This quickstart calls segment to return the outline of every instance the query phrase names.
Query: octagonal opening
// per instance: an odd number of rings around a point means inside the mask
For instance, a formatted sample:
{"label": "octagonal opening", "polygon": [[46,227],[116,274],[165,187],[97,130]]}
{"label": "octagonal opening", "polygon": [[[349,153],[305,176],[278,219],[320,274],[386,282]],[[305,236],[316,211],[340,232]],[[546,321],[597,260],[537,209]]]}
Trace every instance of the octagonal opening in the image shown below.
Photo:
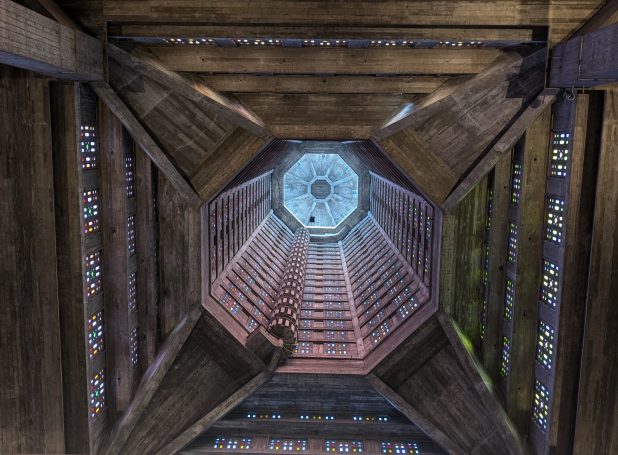
{"label": "octagonal opening", "polygon": [[[374,365],[435,313],[438,301],[437,260],[439,252],[440,213],[372,142],[360,141],[287,141],[277,140],[265,149],[208,207],[210,297],[217,311],[224,309],[228,330],[239,335],[239,340],[268,331],[280,310],[279,299],[290,257],[303,258],[304,265],[296,265],[289,281],[298,299],[289,319],[296,328],[294,344],[284,367],[296,372],[314,372],[316,358],[326,368],[348,368],[352,371],[362,371],[368,365]],[[306,252],[302,254],[293,248],[308,233],[301,227],[310,230]],[[247,208],[246,220],[241,218],[243,208]]]}
{"label": "octagonal opening", "polygon": [[284,174],[284,207],[304,226],[310,228],[333,228],[339,226],[358,206],[359,197],[358,190],[358,176],[354,171],[338,154],[328,153],[306,153]]}

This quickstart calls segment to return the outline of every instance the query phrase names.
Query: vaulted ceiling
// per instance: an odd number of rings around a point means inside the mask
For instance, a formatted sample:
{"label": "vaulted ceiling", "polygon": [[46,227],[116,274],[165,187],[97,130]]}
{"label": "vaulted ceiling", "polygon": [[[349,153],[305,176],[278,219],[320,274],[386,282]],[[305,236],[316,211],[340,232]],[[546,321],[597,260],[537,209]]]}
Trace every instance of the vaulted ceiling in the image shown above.
{"label": "vaulted ceiling", "polygon": [[[364,165],[381,160],[394,184],[413,189],[438,211],[457,213],[461,202],[558,98],[559,88],[571,85],[573,59],[564,47],[605,3],[599,0],[527,0],[414,2],[397,0],[376,2],[267,0],[262,2],[222,1],[171,1],[59,0],[58,5],[29,1],[20,2],[59,22],[58,37],[69,33],[86,47],[70,54],[74,62],[21,54],[14,48],[16,65],[64,78],[88,80],[105,107],[118,119],[171,185],[164,197],[178,219],[178,233],[166,233],[186,250],[207,251],[208,203],[247,180],[248,175],[277,169],[278,151],[299,157],[303,148],[318,143],[344,148]],[[295,364],[278,370],[282,357],[281,341],[262,328],[242,337],[235,334],[218,304],[212,305],[205,258],[202,273],[193,269],[191,309],[169,334],[129,403],[98,448],[100,454],[169,453],[205,449],[218,432],[249,427],[257,434],[272,435],[273,422],[249,423],[243,418],[254,409],[290,412],[349,412],[390,413],[396,422],[386,433],[413,435],[436,453],[527,453],[520,432],[504,412],[468,348],[470,343],[435,297],[430,311],[372,364],[359,362],[342,377],[312,375]],[[95,70],[81,67],[88,62],[104,62]],[[2,3],[19,19],[22,9]],[[327,432],[329,427],[315,423],[313,432]],[[551,50],[559,61],[552,66],[549,60]],[[72,47],[59,40],[61,52]],[[285,423],[298,431],[298,421]],[[272,201],[281,207],[284,196]],[[182,236],[187,225],[191,239]],[[383,431],[369,424],[367,431]]]}

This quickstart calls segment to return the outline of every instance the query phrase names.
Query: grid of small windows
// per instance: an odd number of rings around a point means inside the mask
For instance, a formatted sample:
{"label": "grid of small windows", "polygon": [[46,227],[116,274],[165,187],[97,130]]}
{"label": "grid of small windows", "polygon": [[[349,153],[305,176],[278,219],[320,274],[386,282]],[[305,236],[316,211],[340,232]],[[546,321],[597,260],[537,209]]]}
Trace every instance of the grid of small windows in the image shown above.
{"label": "grid of small windows", "polygon": [[280,46],[280,39],[261,39],[257,38],[255,39],[234,39],[233,41],[236,46]]}
{"label": "grid of small windows", "polygon": [[557,196],[548,196],[547,201],[545,227],[545,239],[554,243],[560,245],[562,241],[563,224],[564,220],[565,200]]}
{"label": "grid of small windows", "polygon": [[508,254],[507,258],[510,263],[515,264],[517,256],[517,245],[518,229],[516,224],[510,221],[509,225],[508,248]]}
{"label": "grid of small windows", "polygon": [[87,190],[82,193],[83,227],[85,235],[91,234],[99,230],[99,208],[98,189],[90,189],[92,190]]}
{"label": "grid of small windows", "polygon": [[135,215],[130,215],[127,219],[127,246],[129,255],[134,255],[136,251],[136,232],[135,219]]}
{"label": "grid of small windows", "polygon": [[381,452],[384,454],[420,454],[420,448],[419,444],[415,442],[403,443],[395,443],[383,441],[381,443]]}
{"label": "grid of small windows", "polygon": [[390,421],[390,417],[386,415],[375,416],[371,415],[367,415],[363,416],[356,415],[352,417],[353,421],[374,421],[385,422]]}
{"label": "grid of small windows", "polygon": [[410,314],[420,307],[420,305],[416,297],[414,296],[413,296],[404,304],[400,307],[399,307],[398,311],[402,319],[404,319]]}
{"label": "grid of small windows", "polygon": [[500,366],[500,373],[502,377],[507,377],[510,371],[511,344],[510,338],[503,336],[502,341],[502,350]]}
{"label": "grid of small windows", "polygon": [[307,39],[303,41],[303,47],[347,47],[347,40],[339,40],[317,39]]}
{"label": "grid of small windows", "polygon": [[549,410],[549,402],[550,398],[549,389],[537,379],[535,381],[533,403],[533,421],[545,432],[548,426]]}
{"label": "grid of small windows", "polygon": [[369,43],[369,47],[414,47],[414,42],[409,40],[373,40]]}
{"label": "grid of small windows", "polygon": [[136,272],[132,272],[129,276],[128,285],[128,290],[129,312],[136,312],[138,308],[137,303],[136,277]]}
{"label": "grid of small windows", "polygon": [[126,190],[127,198],[131,198],[135,196],[135,154],[131,151],[125,154],[125,168]]}
{"label": "grid of small windows", "polygon": [[298,353],[303,354],[311,354],[313,351],[313,343],[309,342],[301,342],[297,345],[296,349]]}
{"label": "grid of small windows", "polygon": [[440,41],[437,46],[444,47],[478,47],[482,45],[484,43],[481,41]]}
{"label": "grid of small windows", "polygon": [[246,325],[247,329],[250,333],[254,331],[257,328],[258,324],[256,320],[252,318],[249,318]]}
{"label": "grid of small windows", "polygon": [[513,315],[514,303],[514,283],[510,278],[506,278],[505,283],[505,300],[504,315],[504,319],[511,320]]}
{"label": "grid of small windows", "polygon": [[298,416],[300,420],[308,421],[309,420],[318,420],[316,421],[322,420],[331,421],[335,420],[335,416],[331,415],[325,415],[325,416],[318,414],[308,415],[310,414],[302,414]]}
{"label": "grid of small windows", "polygon": [[80,127],[80,144],[81,168],[87,170],[96,168],[97,164],[96,130],[94,126],[84,125]]}
{"label": "grid of small windows", "polygon": [[550,176],[553,177],[565,178],[568,174],[568,170],[570,150],[570,133],[566,132],[554,132],[552,144],[550,166]]}
{"label": "grid of small windows", "polygon": [[512,172],[511,195],[511,204],[515,206],[519,204],[521,194],[522,176],[522,164],[518,162],[512,162]]}
{"label": "grid of small windows", "polygon": [[252,438],[234,438],[216,437],[213,443],[213,449],[236,450],[247,450],[251,448],[252,444]]}
{"label": "grid of small windows", "polygon": [[90,414],[92,418],[95,418],[102,413],[105,407],[105,379],[104,370],[101,369],[91,377],[89,387],[89,394]]}
{"label": "grid of small windows", "polygon": [[101,254],[100,250],[86,255],[85,262],[85,273],[87,293],[88,297],[98,294],[101,290],[101,277],[102,273]]}
{"label": "grid of small windows", "polygon": [[330,440],[324,440],[324,451],[328,452],[349,453],[359,453],[363,451],[363,441],[352,441]]}
{"label": "grid of small windows", "polygon": [[98,354],[102,352],[104,348],[104,336],[103,315],[103,311],[98,311],[89,317],[88,322],[88,343],[89,357],[92,361]]}
{"label": "grid of small windows", "polygon": [[206,38],[166,38],[162,40],[168,44],[183,45],[188,44],[195,45],[199,44],[200,45],[215,45],[214,39]]}
{"label": "grid of small windows", "polygon": [[376,344],[380,342],[390,331],[390,326],[388,321],[384,321],[379,327],[378,329],[372,332],[372,340],[374,344]]}
{"label": "grid of small windows", "polygon": [[559,286],[559,266],[550,260],[543,258],[543,274],[541,288],[541,301],[553,308],[556,308]]}
{"label": "grid of small windows", "polygon": [[554,328],[540,318],[538,322],[537,337],[536,360],[548,370],[551,370],[553,365],[554,344],[555,338],[555,332]]}
{"label": "grid of small windows", "polygon": [[278,451],[301,452],[307,451],[307,439],[288,439],[270,438],[268,448],[269,450]]}
{"label": "grid of small windows", "polygon": [[326,347],[325,350],[326,354],[331,355],[347,355],[348,353],[347,344],[345,343],[326,343]]}
{"label": "grid of small windows", "polygon": [[138,337],[139,333],[138,327],[134,327],[130,333],[130,358],[132,367],[137,367],[139,363]]}

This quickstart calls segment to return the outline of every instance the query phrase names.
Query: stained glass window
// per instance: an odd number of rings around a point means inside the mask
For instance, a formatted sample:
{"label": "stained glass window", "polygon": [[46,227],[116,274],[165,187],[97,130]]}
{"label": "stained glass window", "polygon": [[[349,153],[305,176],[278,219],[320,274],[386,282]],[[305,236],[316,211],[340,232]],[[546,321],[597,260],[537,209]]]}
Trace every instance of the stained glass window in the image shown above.
{"label": "stained glass window", "polygon": [[313,351],[313,343],[309,342],[300,342],[297,346],[297,351],[301,354],[311,354]]}
{"label": "stained glass window", "polygon": [[101,252],[97,251],[86,255],[85,262],[85,273],[87,293],[89,297],[96,295],[101,291],[101,277],[102,273]]}
{"label": "stained glass window", "polygon": [[533,419],[540,428],[545,432],[548,426],[550,393],[548,388],[537,379],[535,379],[533,406]]}
{"label": "stained glass window", "polygon": [[98,231],[99,227],[99,209],[98,190],[92,188],[91,190],[83,191],[82,196],[83,217],[84,229],[84,234],[86,235]]}
{"label": "stained glass window", "polygon": [[129,276],[128,283],[128,299],[129,303],[128,307],[130,312],[136,312],[138,309],[137,301],[136,278],[136,272],[132,272]]}
{"label": "stained glass window", "polygon": [[508,260],[510,263],[515,264],[517,256],[517,244],[518,230],[517,225],[513,222],[509,222],[508,250]]}
{"label": "stained glass window", "polygon": [[94,169],[97,165],[96,131],[94,126],[85,125],[80,127],[80,152],[82,169]]}
{"label": "stained glass window", "polygon": [[130,215],[127,219],[127,242],[128,254],[131,256],[135,254],[136,250],[136,232],[135,219],[135,215]]}
{"label": "stained glass window", "polygon": [[562,241],[564,217],[565,205],[565,200],[557,196],[548,196],[547,201],[545,227],[545,239],[559,245]]}
{"label": "stained glass window", "polygon": [[252,318],[249,318],[246,325],[248,331],[251,332],[252,332],[257,328],[258,324],[256,320]]}
{"label": "stained glass window", "polygon": [[303,451],[303,452],[307,450],[307,439],[285,439],[271,438],[269,441],[268,449],[276,451],[285,451],[296,452]]}
{"label": "stained glass window", "polygon": [[515,206],[519,204],[521,195],[522,175],[522,164],[518,162],[512,162],[512,174],[511,197],[511,204]]}
{"label": "stained glass window", "polygon": [[347,355],[348,353],[347,348],[347,344],[343,343],[326,343],[326,348],[325,350],[326,354],[331,355]]}
{"label": "stained glass window", "polygon": [[514,305],[514,295],[515,291],[513,282],[510,278],[506,278],[505,287],[505,300],[504,315],[504,319],[511,320],[513,315]]}
{"label": "stained glass window", "polygon": [[90,402],[90,414],[92,418],[94,418],[101,414],[105,406],[106,401],[105,392],[105,379],[104,370],[101,369],[91,377],[89,386]]}
{"label": "stained glass window", "polygon": [[559,268],[557,264],[547,259],[543,259],[543,274],[541,288],[541,301],[553,308],[556,308],[559,286]]}
{"label": "stained glass window", "polygon": [[349,453],[359,453],[363,451],[363,441],[352,441],[330,440],[324,440],[324,451],[328,452]]}
{"label": "stained glass window", "polygon": [[88,337],[89,357],[92,361],[104,348],[104,336],[103,315],[103,311],[98,311],[89,317],[88,322]]}
{"label": "stained glass window", "polygon": [[502,342],[502,350],[500,368],[500,374],[504,377],[508,376],[510,369],[511,346],[511,342],[509,338],[503,335]]}
{"label": "stained glass window", "polygon": [[372,332],[372,339],[374,344],[376,344],[387,335],[390,331],[390,325],[388,320],[382,323],[378,329]]}
{"label": "stained glass window", "polygon": [[566,132],[555,132],[553,135],[551,155],[550,166],[550,177],[558,177],[562,178],[568,175],[570,149],[570,133]]}
{"label": "stained glass window", "polygon": [[413,313],[416,309],[418,309],[420,305],[416,297],[413,296],[404,304],[398,309],[398,311],[402,319],[406,318],[409,314]]}
{"label": "stained glass window", "polygon": [[547,369],[551,370],[553,363],[555,332],[554,328],[544,321],[539,319],[537,333],[537,337],[536,360]]}
{"label": "stained glass window", "polygon": [[127,197],[131,198],[135,196],[135,155],[132,150],[125,154],[125,167],[126,189]]}
{"label": "stained glass window", "polygon": [[130,335],[130,355],[131,363],[132,367],[137,367],[139,363],[138,335],[139,333],[138,327],[136,327],[131,330]]}
{"label": "stained glass window", "polygon": [[252,438],[234,438],[216,437],[213,443],[213,449],[236,450],[247,450],[251,448],[252,444]]}
{"label": "stained glass window", "polygon": [[384,454],[421,454],[419,444],[415,442],[405,443],[396,443],[381,441],[381,452]]}

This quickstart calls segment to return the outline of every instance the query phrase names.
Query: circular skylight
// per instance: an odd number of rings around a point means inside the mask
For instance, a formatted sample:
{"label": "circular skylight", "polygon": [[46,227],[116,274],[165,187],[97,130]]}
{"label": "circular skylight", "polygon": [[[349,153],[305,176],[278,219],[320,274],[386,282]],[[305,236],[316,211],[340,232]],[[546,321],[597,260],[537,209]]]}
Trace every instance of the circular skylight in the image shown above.
{"label": "circular skylight", "polygon": [[306,227],[332,228],[338,225],[358,207],[358,176],[338,154],[305,154],[284,174],[284,206]]}

